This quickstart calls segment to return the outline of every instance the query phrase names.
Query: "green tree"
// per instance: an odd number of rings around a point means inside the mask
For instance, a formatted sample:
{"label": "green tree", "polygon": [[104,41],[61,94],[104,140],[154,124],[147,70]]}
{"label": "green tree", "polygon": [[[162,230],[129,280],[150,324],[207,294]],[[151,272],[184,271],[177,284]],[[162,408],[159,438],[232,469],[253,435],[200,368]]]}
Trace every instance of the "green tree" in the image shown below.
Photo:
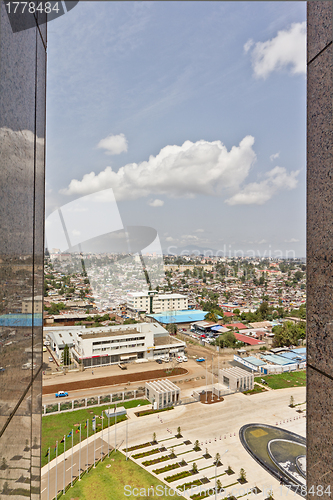
{"label": "green tree", "polygon": [[294,279],[295,278],[297,282],[300,281],[303,277],[303,273],[300,271],[296,271],[294,275]]}
{"label": "green tree", "polygon": [[170,334],[172,335],[177,333],[177,325],[173,323],[171,323],[167,325],[167,329]]}
{"label": "green tree", "polygon": [[194,448],[192,448],[196,451],[199,451],[200,449],[199,440],[196,440],[194,444]]}
{"label": "green tree", "polygon": [[226,347],[226,348],[230,347],[234,347],[237,341],[237,340],[233,332],[229,331],[222,334],[218,337],[217,342],[220,347]]}
{"label": "green tree", "polygon": [[192,474],[194,474],[198,472],[198,468],[196,463],[194,462],[192,466]]}
{"label": "green tree", "polygon": [[65,344],[62,354],[62,360],[64,365],[66,366],[70,365],[71,361],[70,353],[69,348],[67,344]]}
{"label": "green tree", "polygon": [[298,345],[298,341],[305,338],[306,332],[305,327],[305,323],[294,324],[288,321],[281,325],[273,327],[272,331],[274,334],[274,342],[273,340],[274,347],[281,347],[286,346],[288,347],[292,345]]}
{"label": "green tree", "polygon": [[259,310],[260,313],[264,319],[266,319],[268,312],[269,306],[267,301],[263,301],[260,305]]}
{"label": "green tree", "polygon": [[129,324],[135,324],[139,322],[137,321],[136,320],[132,318],[127,318],[129,319],[125,319],[123,323],[124,325]]}
{"label": "green tree", "polygon": [[216,323],[218,321],[218,317],[215,313],[211,312],[210,312],[206,314],[204,318],[207,322],[208,321]]}
{"label": "green tree", "polygon": [[240,471],[240,480],[242,481],[246,481],[246,473],[244,469],[245,468],[241,468]]}

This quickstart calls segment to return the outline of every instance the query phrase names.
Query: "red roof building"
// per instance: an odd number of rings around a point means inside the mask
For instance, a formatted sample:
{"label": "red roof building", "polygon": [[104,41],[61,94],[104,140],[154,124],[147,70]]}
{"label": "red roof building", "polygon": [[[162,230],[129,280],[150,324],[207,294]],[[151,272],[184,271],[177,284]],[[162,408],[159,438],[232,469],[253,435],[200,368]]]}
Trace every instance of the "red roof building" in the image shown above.
{"label": "red roof building", "polygon": [[256,345],[264,343],[260,341],[249,336],[233,332],[237,340],[249,345]]}
{"label": "red roof building", "polygon": [[231,312],[227,312],[227,311],[222,314],[226,317],[231,317],[235,316],[235,314]]}
{"label": "red roof building", "polygon": [[229,327],[240,329],[246,329],[249,327],[241,323],[231,323],[229,324],[222,325],[227,327],[231,328]]}

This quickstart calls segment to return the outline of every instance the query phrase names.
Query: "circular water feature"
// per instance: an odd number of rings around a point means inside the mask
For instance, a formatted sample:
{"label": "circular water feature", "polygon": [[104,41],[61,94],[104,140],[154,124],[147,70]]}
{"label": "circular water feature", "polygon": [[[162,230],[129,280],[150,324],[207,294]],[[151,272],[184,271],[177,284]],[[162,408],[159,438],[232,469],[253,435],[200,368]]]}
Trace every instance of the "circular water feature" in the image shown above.
{"label": "circular water feature", "polygon": [[304,437],[283,429],[263,424],[254,423],[243,426],[239,431],[240,439],[244,447],[257,462],[277,479],[284,484],[290,485],[292,489],[300,490],[299,486],[305,485],[306,465],[306,441]]}

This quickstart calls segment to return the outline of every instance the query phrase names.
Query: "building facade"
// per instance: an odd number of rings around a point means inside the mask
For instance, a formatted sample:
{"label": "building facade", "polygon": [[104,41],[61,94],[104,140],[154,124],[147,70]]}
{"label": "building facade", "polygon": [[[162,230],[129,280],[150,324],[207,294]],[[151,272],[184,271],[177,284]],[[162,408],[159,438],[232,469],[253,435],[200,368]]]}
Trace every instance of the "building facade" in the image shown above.
{"label": "building facade", "polygon": [[127,307],[132,311],[145,312],[150,314],[153,313],[160,313],[165,311],[184,310],[188,310],[188,297],[181,294],[172,293],[168,294],[154,294],[151,292],[134,292],[127,295]]}
{"label": "building facade", "polygon": [[179,387],[169,380],[165,379],[166,380],[161,380],[149,382],[146,382],[145,387],[145,393],[146,397],[152,404],[155,409],[159,409],[167,407],[174,406],[179,400],[180,395],[180,391]]}
{"label": "building facade", "polygon": [[[46,35],[46,24],[40,24],[35,15],[28,14],[28,9],[17,19],[20,25],[13,32],[4,2],[0,2],[0,233],[0,364],[4,369],[0,374],[0,455],[1,463],[0,486],[0,497],[40,499],[42,358],[42,326],[40,309],[43,292],[44,210],[45,121]],[[27,312],[22,314],[22,304],[27,304]]]}
{"label": "building facade", "polygon": [[[153,360],[165,355],[176,357],[176,355],[184,354],[186,344],[182,341],[169,336],[168,332],[161,326],[156,323],[139,323],[135,324],[92,328],[87,329],[74,327],[71,333],[68,329],[67,334],[72,333],[73,338],[73,346],[71,350],[72,357],[80,364],[87,368],[140,360]],[[59,338],[59,332],[57,334]]]}

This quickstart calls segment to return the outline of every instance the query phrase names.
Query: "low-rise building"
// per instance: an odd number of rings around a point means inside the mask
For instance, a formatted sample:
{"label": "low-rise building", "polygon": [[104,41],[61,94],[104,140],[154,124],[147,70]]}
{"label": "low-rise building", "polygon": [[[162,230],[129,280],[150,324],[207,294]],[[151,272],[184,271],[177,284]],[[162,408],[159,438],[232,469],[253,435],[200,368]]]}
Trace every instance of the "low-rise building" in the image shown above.
{"label": "low-rise building", "polygon": [[129,293],[127,297],[127,307],[132,311],[137,311],[149,313],[160,313],[164,311],[179,310],[188,310],[188,298],[187,296],[175,293],[158,294],[155,292],[148,291],[146,292],[137,292]]}
{"label": "low-rise building", "polygon": [[145,393],[146,397],[152,404],[155,409],[160,409],[164,407],[173,406],[179,399],[180,391],[179,387],[172,382],[167,379],[163,380],[148,382],[146,382],[145,387]]}
{"label": "low-rise building", "polygon": [[136,323],[138,324],[120,325],[92,328],[87,329],[83,327],[73,329],[73,334],[74,342],[71,350],[71,354],[77,362],[81,364],[85,367],[94,367],[115,364],[122,362],[145,360],[154,360],[164,355],[173,356],[177,356],[184,353],[186,344],[182,341],[170,336],[166,330],[160,325],[156,323]]}
{"label": "low-rise building", "polygon": [[242,392],[248,390],[252,390],[254,386],[254,377],[253,373],[243,369],[237,367],[228,368],[219,370],[219,384],[222,384],[232,391],[238,392]]}
{"label": "low-rise building", "polygon": [[44,327],[43,331],[45,336],[46,340],[50,342],[50,347],[56,354],[59,359],[61,359],[61,355],[66,344],[70,348],[72,348],[74,344],[74,331],[76,330],[78,331],[83,327],[77,326],[66,327],[62,326],[56,326],[52,327]]}

